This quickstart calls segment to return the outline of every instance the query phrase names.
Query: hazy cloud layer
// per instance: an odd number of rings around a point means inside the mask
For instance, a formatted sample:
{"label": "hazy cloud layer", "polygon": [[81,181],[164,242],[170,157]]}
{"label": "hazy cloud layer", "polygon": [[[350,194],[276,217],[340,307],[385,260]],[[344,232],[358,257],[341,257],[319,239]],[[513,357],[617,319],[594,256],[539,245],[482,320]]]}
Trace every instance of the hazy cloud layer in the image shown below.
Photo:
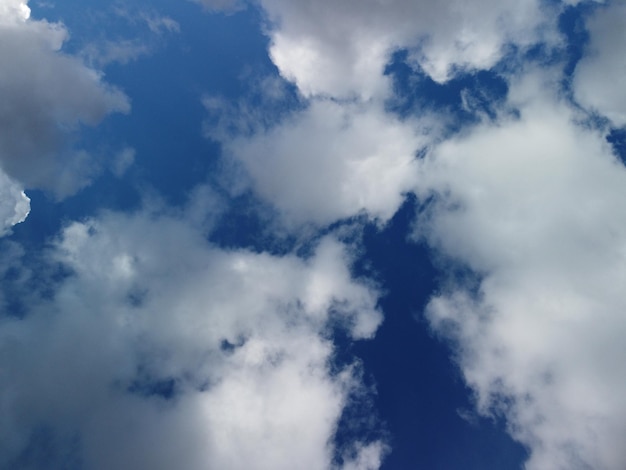
{"label": "hazy cloud layer", "polygon": [[68,138],[83,125],[95,125],[107,114],[115,111],[128,112],[129,100],[118,90],[103,83],[99,73],[85,66],[79,59],[62,53],[60,49],[68,34],[62,24],[29,19],[29,10],[24,0],[3,2],[0,12],[0,62],[3,72],[0,76],[0,164],[5,172],[26,187],[48,190],[61,197],[71,194],[89,182],[95,168],[92,157],[86,151],[73,149]]}
{"label": "hazy cloud layer", "polygon": [[626,169],[612,152],[601,132],[585,126],[570,105],[558,99],[556,82],[534,72],[513,85],[508,104],[520,113],[502,116],[497,122],[480,125],[464,136],[445,142],[421,163],[420,197],[436,196],[435,202],[418,223],[418,229],[443,255],[466,266],[480,276],[479,284],[455,282],[430,302],[427,313],[436,331],[455,342],[458,360],[467,381],[476,392],[480,411],[504,414],[511,434],[529,447],[531,454],[527,469],[620,469],[626,467],[626,453],[620,441],[626,432],[626,371],[622,359],[626,354],[623,337],[626,333],[625,304],[622,287],[626,279],[626,220],[622,205],[626,192]]}
{"label": "hazy cloud layer", "polygon": [[[333,466],[333,437],[339,417],[352,391],[361,386],[356,365],[332,372],[330,362],[334,347],[326,334],[329,320],[344,326],[353,338],[371,338],[380,322],[375,290],[352,280],[349,273],[350,255],[334,238],[324,238],[311,258],[304,260],[291,256],[277,257],[240,250],[224,251],[208,244],[193,223],[179,216],[144,211],[133,215],[111,214],[67,226],[42,263],[48,267],[60,262],[69,276],[56,284],[53,298],[31,291],[22,318],[3,317],[0,332],[0,381],[4,384],[0,393],[0,468],[62,468],[76,461],[85,469],[117,469],[298,468],[325,469]],[[379,442],[355,443],[356,458],[346,462],[346,468],[368,469],[380,460],[383,447]],[[33,277],[24,273],[14,287],[17,291]],[[4,264],[17,262],[19,251]]]}

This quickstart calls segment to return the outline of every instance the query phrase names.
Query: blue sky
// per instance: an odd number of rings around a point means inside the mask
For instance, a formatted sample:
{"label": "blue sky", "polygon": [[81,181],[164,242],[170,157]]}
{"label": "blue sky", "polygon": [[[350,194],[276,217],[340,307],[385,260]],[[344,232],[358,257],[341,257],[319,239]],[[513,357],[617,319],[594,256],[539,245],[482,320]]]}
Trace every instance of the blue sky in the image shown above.
{"label": "blue sky", "polygon": [[403,1],[203,0],[134,2],[1,0],[0,13],[0,469],[341,469],[620,470],[626,467],[622,438],[626,434],[625,303],[621,287],[626,279],[626,219],[621,203],[626,195],[626,96],[623,89],[626,5],[623,1],[531,0]]}

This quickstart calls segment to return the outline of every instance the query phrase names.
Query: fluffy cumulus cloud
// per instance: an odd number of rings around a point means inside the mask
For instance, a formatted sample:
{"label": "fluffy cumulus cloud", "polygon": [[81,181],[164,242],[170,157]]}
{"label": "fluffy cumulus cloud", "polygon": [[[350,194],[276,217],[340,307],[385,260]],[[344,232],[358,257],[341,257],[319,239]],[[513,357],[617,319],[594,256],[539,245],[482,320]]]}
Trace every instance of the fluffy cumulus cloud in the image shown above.
{"label": "fluffy cumulus cloud", "polygon": [[626,279],[626,223],[622,203],[626,195],[626,170],[607,144],[602,133],[585,126],[569,104],[557,100],[556,86],[536,73],[532,73],[513,85],[508,104],[519,112],[501,116],[496,122],[483,124],[464,135],[444,143],[421,162],[420,197],[436,197],[418,225],[420,231],[442,254],[478,273],[478,281],[454,281],[430,302],[427,313],[436,331],[455,341],[459,363],[468,383],[476,392],[478,408],[485,413],[501,413],[506,417],[511,434],[531,449],[527,469],[623,469],[626,465],[622,438],[626,433],[626,370],[622,359],[626,354],[623,338],[626,333],[625,304],[622,287]]}
{"label": "fluffy cumulus cloud", "polygon": [[67,32],[61,24],[31,19],[27,1],[7,0],[0,7],[0,62],[3,72],[0,77],[0,163],[2,170],[27,188],[38,188],[53,192],[59,197],[67,196],[88,183],[95,169],[92,157],[85,151],[72,148],[69,137],[82,125],[95,125],[108,113],[116,111],[126,112],[129,108],[128,100],[120,91],[103,83],[101,75],[84,65],[79,59],[62,53],[60,49],[67,37]]}
{"label": "fluffy cumulus cloud", "polygon": [[383,71],[392,51],[400,48],[411,50],[412,61],[437,81],[445,81],[460,69],[470,70],[490,68],[501,58],[506,47],[511,43],[523,47],[545,40],[551,43],[557,41],[550,18],[554,19],[543,2],[533,0],[513,1],[442,1],[378,0],[335,2],[328,0],[314,2],[285,0],[262,0],[262,4],[272,22],[269,32],[271,43],[270,53],[273,60],[285,77],[295,82],[305,95],[325,94],[335,96],[376,96],[386,92],[387,85],[383,76]]}
{"label": "fluffy cumulus cloud", "polygon": [[626,31],[623,26],[626,21],[626,3],[622,1],[613,1],[598,9],[587,22],[590,37],[590,41],[586,49],[584,58],[578,63],[573,80],[573,87],[577,100],[583,105],[610,119],[616,126],[626,126],[626,98],[619,77],[623,76],[626,69],[626,58],[623,52],[626,45]]}
{"label": "fluffy cumulus cloud", "polygon": [[405,192],[413,185],[416,171],[414,154],[425,141],[417,122],[400,120],[385,112],[382,106],[375,104],[348,104],[327,100],[313,100],[307,110],[296,112],[272,128],[247,136],[231,139],[225,145],[226,152],[233,159],[241,163],[251,177],[258,194],[276,206],[290,220],[299,223],[311,222],[325,224],[363,212],[381,220],[389,219],[401,204]]}
{"label": "fluffy cumulus cloud", "polygon": [[[2,317],[0,367],[0,411],[0,468],[55,468],[116,469],[297,468],[326,469],[335,467],[334,455],[346,452],[345,468],[369,469],[379,462],[384,448],[379,442],[354,442],[351,448],[334,450],[332,441],[342,410],[359,386],[359,369],[355,364],[338,370],[330,366],[334,348],[329,335],[330,323],[344,327],[354,339],[371,338],[382,318],[376,308],[377,292],[369,286],[352,280],[349,271],[350,256],[345,247],[331,237],[324,238],[308,260],[289,255],[278,257],[241,250],[224,251],[207,243],[190,218],[146,211],[130,215],[108,213],[99,218],[68,225],[42,261],[57,278],[32,284],[33,276],[22,270],[14,283],[16,292],[21,284],[33,288],[19,316]],[[19,264],[20,250],[13,249],[14,256],[2,263]],[[52,281],[55,295],[47,295]]]}

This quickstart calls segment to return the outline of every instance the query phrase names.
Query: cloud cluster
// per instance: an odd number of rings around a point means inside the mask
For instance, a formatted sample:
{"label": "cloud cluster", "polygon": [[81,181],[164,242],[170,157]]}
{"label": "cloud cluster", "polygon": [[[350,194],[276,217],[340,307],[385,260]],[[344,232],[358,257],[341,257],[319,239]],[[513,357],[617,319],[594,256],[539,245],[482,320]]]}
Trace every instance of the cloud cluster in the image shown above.
{"label": "cloud cluster", "polygon": [[[371,338],[382,318],[376,307],[377,291],[353,280],[349,271],[350,256],[345,247],[331,237],[323,239],[312,256],[306,260],[290,255],[278,257],[241,250],[225,251],[210,245],[188,217],[145,211],[134,214],[107,213],[98,218],[68,225],[46,256],[44,265],[63,267],[64,279],[45,279],[42,284],[56,282],[53,296],[31,292],[21,318],[3,317],[0,332],[0,412],[0,468],[66,468],[77,461],[85,469],[189,469],[222,468],[325,469],[334,467],[333,437],[340,415],[352,392],[360,387],[358,366],[332,369],[333,346],[327,333],[331,323],[343,326],[353,338]],[[354,442],[354,457],[345,461],[346,468],[367,470],[380,460],[384,447],[378,442]]]}
{"label": "cloud cluster", "polygon": [[345,97],[356,96],[369,97],[385,94],[387,85],[382,73],[392,51],[405,48],[411,52],[411,62],[421,68],[435,80],[443,82],[461,70],[489,69],[501,58],[508,45],[513,44],[523,48],[543,41],[552,44],[559,42],[553,28],[555,16],[546,3],[534,0],[473,2],[423,0],[418,2],[407,0],[389,0],[346,1],[341,4],[328,0],[314,2],[286,0],[262,0],[261,4],[267,12],[272,24],[269,30],[271,40],[270,55],[283,76],[297,84],[304,95],[308,96],[320,94]]}
{"label": "cloud cluster", "polygon": [[[560,99],[560,72],[527,70],[522,79],[510,79],[509,97],[498,113],[444,141],[435,130],[446,118],[398,118],[384,106],[392,91],[384,69],[393,50],[408,49],[409,62],[442,83],[458,72],[492,68],[509,46],[558,45],[557,6],[534,0],[480,2],[381,0],[335,2],[260,0],[269,18],[270,55],[283,77],[295,83],[304,103],[275,122],[241,106],[250,115],[221,118],[241,134],[206,128],[207,135],[220,139],[226,157],[244,169],[254,190],[294,224],[324,225],[362,213],[384,223],[396,212],[407,192],[413,191],[426,206],[415,229],[453,267],[470,268],[471,279],[451,279],[429,303],[426,314],[436,332],[451,341],[465,379],[475,392],[479,412],[505,416],[510,434],[530,448],[529,469],[624,469],[626,457],[620,438],[626,434],[625,303],[620,289],[626,279],[626,218],[620,204],[626,194],[626,171],[604,138],[572,104]],[[18,245],[4,243],[0,271],[21,303],[11,312],[8,288],[0,291],[5,314],[0,321],[0,448],[0,468],[172,469],[241,468],[378,469],[386,448],[382,442],[354,442],[344,449],[333,449],[333,437],[342,412],[360,383],[358,365],[333,368],[332,328],[344,328],[353,340],[372,338],[381,320],[375,288],[351,278],[349,250],[330,235],[323,238],[309,258],[221,249],[206,242],[206,207],[214,203],[194,200],[185,211],[143,210],[133,214],[108,213],[67,226],[30,272]],[[44,188],[63,198],[88,182],[94,167],[89,153],[75,150],[68,139],[82,124],[95,125],[109,112],[128,111],[128,99],[79,60],[60,52],[68,33],[62,25],[30,20],[26,1],[8,0],[0,4],[0,236],[28,214],[28,201],[21,186]],[[624,102],[613,76],[621,72],[623,2],[600,7],[588,21],[591,42],[572,79],[577,103],[624,125]],[[121,177],[135,158],[131,147],[120,151],[111,171]],[[103,56],[122,61],[143,52],[130,43]],[[177,22],[144,19],[154,32],[179,30]],[[238,1],[196,1],[215,11],[240,8]],[[207,97],[203,102],[210,111],[229,111],[221,100]],[[267,81],[265,90],[282,100],[286,89]],[[200,188],[191,198],[211,197],[211,190]],[[429,154],[418,160],[415,153],[428,146]]]}
{"label": "cloud cluster", "polygon": [[[269,18],[270,56],[284,78],[294,83],[300,94],[309,100],[308,106],[269,126],[249,126],[252,132],[234,139],[229,136],[220,136],[230,160],[241,164],[257,194],[277,207],[289,222],[323,224],[364,212],[381,222],[389,219],[399,207],[406,193],[415,183],[415,153],[437,138],[432,128],[441,127],[440,118],[426,124],[426,118],[403,121],[387,111],[384,101],[392,95],[391,79],[383,73],[393,51],[407,48],[410,64],[423,69],[436,80],[445,81],[460,71],[489,68],[501,58],[507,45],[514,44],[522,48],[541,41],[557,44],[559,40],[554,28],[556,10],[535,1],[492,2],[489,6],[455,2],[408,2],[403,0],[355,2],[314,2],[266,0],[259,2]],[[204,101],[211,113],[215,103]],[[208,134],[215,137],[216,131],[208,129]]]}
{"label": "cloud cluster", "polygon": [[[0,63],[3,72],[0,77],[0,170],[24,187],[47,190],[59,197],[67,196],[87,184],[95,169],[92,157],[86,151],[73,149],[70,138],[81,125],[95,125],[108,113],[129,111],[129,100],[118,90],[103,83],[101,76],[74,57],[63,54],[60,50],[68,34],[63,25],[30,19],[30,11],[25,1],[7,0],[0,7]],[[5,204],[16,202],[12,199]]]}
{"label": "cloud cluster", "polygon": [[[382,104],[392,91],[383,70],[393,50],[408,49],[412,64],[442,83],[458,72],[492,68],[511,44],[523,48],[539,43],[549,48],[564,45],[555,28],[561,6],[579,4],[574,0],[553,6],[533,1],[480,3],[377,1],[336,3],[262,0],[270,19],[270,55],[283,77],[293,82],[308,104],[279,123],[223,142],[228,156],[242,164],[258,194],[280,209],[291,220],[322,224],[363,212],[383,222],[394,214],[407,191],[414,191],[428,207],[417,224],[417,231],[446,261],[444,268],[468,267],[473,279],[452,280],[431,300],[426,313],[435,331],[453,344],[462,373],[476,394],[479,411],[505,416],[510,434],[530,449],[529,469],[623,469],[626,459],[620,440],[626,433],[626,372],[621,360],[626,354],[622,339],[626,331],[622,285],[626,277],[626,219],[620,205],[626,195],[626,171],[607,143],[603,131],[592,127],[585,112],[563,99],[559,69],[525,70],[520,78],[506,77],[511,87],[506,101],[495,115],[447,140],[426,131],[438,127],[392,116]],[[600,6],[588,20],[590,43],[572,78],[574,97],[583,108],[609,118],[617,126],[625,125],[623,93],[618,77],[623,76],[623,1]],[[431,150],[426,158],[417,161],[415,152],[428,146]]]}
{"label": "cloud cluster", "polygon": [[435,330],[454,341],[459,363],[468,384],[475,390],[479,411],[505,415],[510,433],[531,449],[527,469],[622,469],[626,464],[626,453],[620,441],[626,432],[626,373],[622,359],[626,354],[623,338],[626,333],[625,303],[621,285],[626,281],[626,219],[621,203],[626,196],[626,170],[607,144],[602,133],[586,126],[570,105],[559,100],[555,81],[546,80],[543,72],[532,72],[512,85],[508,105],[520,112],[501,117],[496,123],[484,123],[463,136],[445,142],[421,163],[419,194],[424,199],[434,195],[435,201],[418,224],[418,229],[445,257],[461,263],[479,275],[476,282],[455,281],[431,301],[426,312]]}

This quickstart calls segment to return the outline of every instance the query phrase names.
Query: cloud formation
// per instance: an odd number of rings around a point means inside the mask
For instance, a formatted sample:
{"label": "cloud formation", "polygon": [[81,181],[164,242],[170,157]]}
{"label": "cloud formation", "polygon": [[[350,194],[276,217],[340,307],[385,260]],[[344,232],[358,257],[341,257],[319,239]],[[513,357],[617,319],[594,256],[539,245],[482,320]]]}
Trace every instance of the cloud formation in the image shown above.
{"label": "cloud formation", "polygon": [[475,390],[479,411],[505,415],[510,433],[532,451],[526,466],[529,470],[594,468],[617,470],[626,467],[626,455],[620,441],[626,432],[626,375],[622,359],[626,353],[622,338],[626,332],[625,305],[621,287],[626,277],[626,221],[621,205],[626,195],[626,169],[612,152],[602,132],[588,127],[570,104],[557,98],[557,80],[541,72],[530,72],[523,79],[514,79],[507,105],[520,113],[503,114],[496,122],[483,123],[462,136],[443,143],[421,162],[418,194],[424,199],[435,195],[434,202],[418,224],[418,230],[442,255],[478,273],[477,283],[456,281],[431,300],[426,312],[436,332],[453,340],[466,382]]}
{"label": "cloud formation", "polygon": [[407,0],[382,1],[378,0],[335,2],[324,0],[316,2],[285,0],[264,0],[260,2],[271,20],[269,35],[271,40],[270,55],[284,77],[294,82],[305,96],[322,94],[341,97],[360,96],[366,98],[386,93],[387,85],[383,73],[391,53],[399,49],[409,49],[412,64],[421,68],[436,81],[444,82],[461,70],[468,71],[491,68],[503,55],[510,44],[523,48],[542,42],[556,44],[559,40],[554,28],[556,16],[547,4],[535,0],[513,1],[463,2],[426,0],[418,2]]}
{"label": "cloud formation", "polygon": [[[441,255],[443,270],[469,269],[470,278],[450,279],[430,302],[426,314],[435,332],[450,341],[467,383],[474,389],[480,413],[504,416],[511,435],[530,449],[529,469],[623,469],[626,459],[620,439],[626,432],[626,373],[620,359],[626,355],[622,339],[626,331],[623,295],[626,225],[620,205],[626,195],[626,171],[606,140],[606,130],[589,120],[589,110],[607,118],[617,127],[626,123],[619,77],[623,75],[623,1],[600,6],[587,21],[591,41],[572,78],[574,96],[583,109],[564,99],[560,66],[514,68],[520,77],[505,76],[510,85],[507,100],[495,112],[452,137],[441,138],[431,117],[429,126],[392,116],[382,103],[392,94],[384,68],[393,50],[408,49],[409,62],[442,83],[458,73],[493,67],[512,45],[523,50],[537,43],[548,49],[566,46],[556,28],[561,9],[579,3],[495,2],[487,7],[449,2],[367,2],[334,4],[266,0],[261,3],[270,16],[270,55],[284,78],[295,83],[307,105],[279,123],[255,128],[239,137],[223,139],[227,155],[242,164],[259,195],[272,203],[292,220],[324,224],[362,212],[384,222],[395,213],[406,193],[414,190],[426,208],[417,225],[417,234]],[[416,153],[429,146],[427,158],[417,160]]]}
{"label": "cloud formation", "polygon": [[71,194],[87,184],[95,170],[93,159],[86,151],[73,148],[70,140],[81,125],[95,125],[111,112],[129,112],[128,98],[119,90],[104,83],[99,73],[87,67],[78,59],[61,52],[61,48],[68,35],[62,24],[30,19],[30,11],[25,1],[11,0],[3,3],[0,12],[0,60],[3,72],[0,78],[0,99],[2,103],[0,110],[0,166],[9,176],[26,187],[47,190],[62,198]]}
{"label": "cloud formation", "polygon": [[[221,142],[225,157],[245,170],[250,185],[294,226],[324,226],[362,213],[382,223],[391,218],[411,190],[424,205],[415,230],[440,255],[443,268],[472,274],[446,279],[425,312],[435,332],[449,341],[482,414],[504,416],[511,435],[530,449],[529,470],[578,469],[623,470],[626,459],[620,438],[626,434],[625,306],[621,287],[626,279],[626,218],[621,206],[626,186],[626,171],[606,140],[606,132],[584,112],[597,112],[618,126],[626,123],[619,84],[624,6],[620,1],[599,8],[588,20],[591,43],[574,73],[572,85],[579,109],[562,97],[560,70],[521,68],[523,77],[509,78],[508,98],[497,110],[450,137],[437,133],[446,116],[398,118],[385,105],[394,92],[383,70],[394,50],[406,49],[409,64],[442,83],[459,73],[491,68],[512,48],[561,45],[555,26],[561,6],[538,1],[440,2],[376,1],[316,2],[261,0],[269,19],[270,55],[283,77],[297,86],[301,107],[271,119],[243,105],[230,108],[218,98],[204,98],[205,107],[224,120],[205,132]],[[172,469],[248,468],[377,469],[387,449],[382,441],[355,441],[337,450],[332,442],[343,410],[362,386],[359,365],[335,366],[332,331],[341,327],[353,341],[372,338],[382,320],[376,288],[351,276],[351,251],[331,235],[324,236],[308,258],[221,248],[206,242],[213,192],[208,186],[196,189],[187,208],[147,208],[131,214],[105,213],[68,224],[43,254],[26,254],[18,243],[2,241],[0,273],[7,284],[0,287],[0,384],[0,468]],[[129,100],[78,59],[60,51],[68,33],[62,25],[31,20],[26,1],[7,0],[0,7],[0,168],[0,236],[26,217],[30,207],[22,186],[42,188],[62,198],[87,184],[95,169],[91,154],[74,148],[72,139],[83,124],[94,125],[110,112],[128,112]],[[154,33],[180,30],[174,19],[140,17]],[[111,172],[120,178],[135,159],[130,146],[115,157]],[[286,99],[284,82],[269,80],[259,87],[274,100]],[[134,42],[103,57],[122,62],[142,52]],[[197,0],[211,10],[234,10],[240,2]],[[462,95],[465,112],[473,111],[470,91]]]}
{"label": "cloud formation", "polygon": [[306,110],[294,112],[277,125],[250,135],[227,140],[224,145],[227,156],[242,164],[252,179],[252,184],[258,194],[278,208],[289,221],[299,224],[313,223],[322,225],[363,212],[382,221],[389,219],[401,204],[405,194],[415,182],[415,153],[426,140],[422,133],[421,124],[411,120],[403,121],[385,112],[380,103],[350,104],[321,99],[312,101]]}
{"label": "cloud formation", "polygon": [[[333,436],[342,411],[353,391],[361,387],[357,365],[334,371],[330,365],[334,349],[328,335],[330,322],[342,325],[354,339],[372,337],[382,318],[376,307],[377,291],[352,279],[349,272],[350,257],[345,247],[331,237],[323,239],[312,256],[306,260],[290,255],[278,257],[241,250],[224,251],[207,243],[201,231],[185,216],[145,211],[129,215],[112,213],[66,226],[43,263],[52,267],[59,262],[67,276],[55,285],[53,297],[31,293],[22,318],[2,317],[0,379],[4,385],[0,393],[0,468],[61,468],[78,461],[84,469],[259,468],[294,469],[306,462],[307,469],[326,469],[334,466]],[[385,450],[379,442],[354,442],[354,458],[346,460],[346,468],[369,469]]]}

